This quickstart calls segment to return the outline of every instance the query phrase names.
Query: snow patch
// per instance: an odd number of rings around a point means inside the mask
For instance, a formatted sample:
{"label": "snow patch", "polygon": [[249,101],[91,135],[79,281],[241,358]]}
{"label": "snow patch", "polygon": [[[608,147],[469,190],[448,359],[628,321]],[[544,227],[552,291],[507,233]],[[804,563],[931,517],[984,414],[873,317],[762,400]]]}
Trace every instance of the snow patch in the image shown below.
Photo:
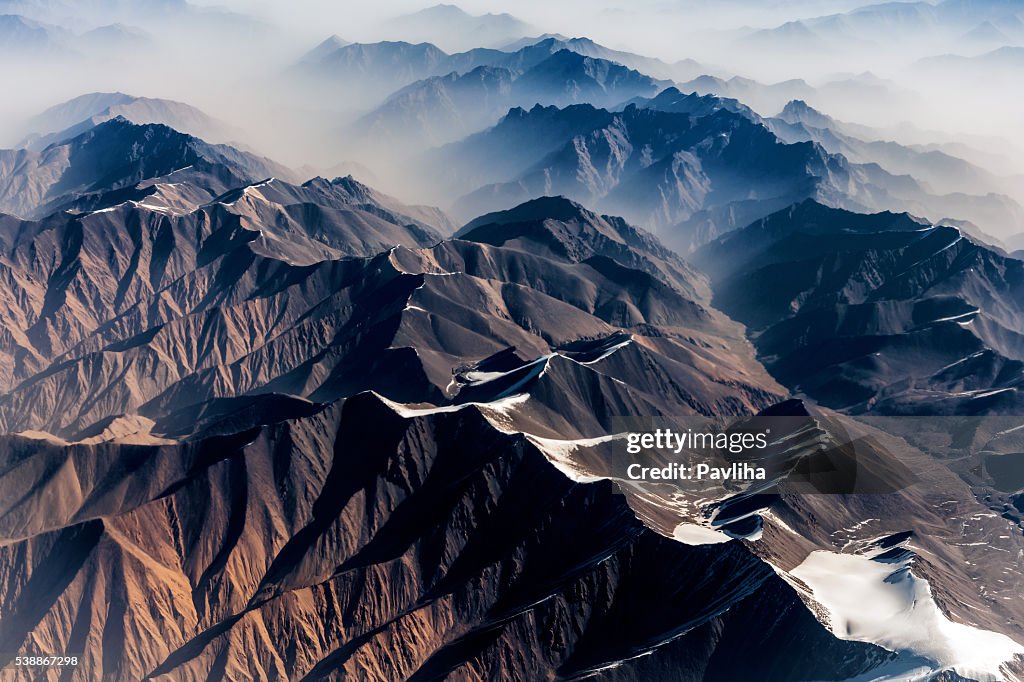
{"label": "snow patch", "polygon": [[933,598],[929,582],[912,575],[909,566],[878,562],[864,555],[842,554],[821,550],[813,552],[798,566],[788,573],[809,588],[811,597],[827,611],[830,629],[838,638],[873,643],[893,651],[907,651],[927,659],[943,669],[952,669],[960,675],[984,682],[996,682],[1005,678],[1001,666],[1018,655],[1024,655],[1024,647],[1005,635],[951,621],[939,608]]}
{"label": "snow patch", "polygon": [[587,474],[577,467],[571,456],[579,447],[593,447],[603,443],[625,438],[625,434],[617,434],[587,439],[561,440],[544,438],[528,434],[523,435],[540,450],[553,466],[573,481],[579,483],[592,483],[604,480],[605,477]]}
{"label": "snow patch", "polygon": [[[954,362],[947,365],[941,368],[937,373],[939,373],[957,366],[970,360],[979,357],[983,355],[987,351],[982,350],[974,353]],[[945,318],[948,319],[953,319],[951,318]],[[944,321],[942,320],[936,320],[939,321]]]}
{"label": "snow patch", "polygon": [[506,397],[490,402],[470,402],[447,406],[434,406],[428,405],[420,406],[403,404],[389,399],[375,392],[371,391],[375,396],[404,418],[412,418],[447,413],[453,413],[468,407],[473,406],[500,413],[506,413],[512,408],[525,402],[529,399],[529,395],[525,393]]}
{"label": "snow patch", "polygon": [[734,539],[723,533],[697,524],[682,522],[676,526],[673,532],[673,538],[681,543],[689,545],[702,545],[719,544],[727,542]]}
{"label": "snow patch", "polygon": [[951,316],[937,319],[932,321],[932,323],[936,323],[949,321],[960,320],[967,317],[972,317],[978,314],[980,310],[977,309],[953,316]]}

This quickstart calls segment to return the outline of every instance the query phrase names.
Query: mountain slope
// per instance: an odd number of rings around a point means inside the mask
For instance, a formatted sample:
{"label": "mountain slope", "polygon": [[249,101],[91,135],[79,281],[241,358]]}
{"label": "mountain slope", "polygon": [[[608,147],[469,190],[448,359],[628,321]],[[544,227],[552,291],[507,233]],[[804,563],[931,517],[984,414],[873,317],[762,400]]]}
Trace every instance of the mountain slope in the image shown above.
{"label": "mountain slope", "polygon": [[159,124],[137,125],[118,117],[93,127],[73,138],[37,152],[29,150],[0,150],[0,211],[26,217],[36,217],[55,212],[88,195],[127,188],[149,180],[175,175],[178,182],[186,180],[209,199],[239,185],[273,176],[287,179],[292,177],[291,171],[269,160],[223,145],[212,145]]}
{"label": "mountain slope", "polygon": [[336,88],[347,89],[360,94],[368,102],[378,100],[408,84],[435,74],[439,66],[449,57],[446,53],[431,43],[411,43],[403,41],[385,41],[376,43],[349,43],[332,50],[322,50],[323,43],[306,55],[292,68],[296,74],[316,84],[326,80]]}
{"label": "mountain slope", "polygon": [[[739,650],[747,661],[770,660],[769,651],[792,651],[800,666],[744,666],[772,680],[796,680],[807,669],[852,674],[887,657],[867,644],[838,642],[813,620],[791,588],[739,545],[690,548],[642,527],[612,484],[581,486],[561,475],[529,441],[494,430],[490,408],[468,408],[451,413],[404,416],[370,393],[327,409],[218,443],[134,447],[138,455],[164,460],[160,477],[149,475],[149,483],[169,484],[165,495],[137,485],[123,502],[98,493],[78,521],[65,526],[53,509],[44,519],[64,526],[12,545],[40,561],[18,562],[24,587],[4,594],[16,617],[5,621],[4,641],[16,649],[23,638],[37,646],[76,646],[84,652],[79,668],[118,677],[250,679],[254,662],[275,675],[295,679],[462,679],[490,676],[571,678],[615,665],[619,679],[643,680],[693,668],[705,679],[734,680]],[[56,447],[44,442],[9,436],[3,451],[41,463]],[[100,462],[97,475],[125,458],[128,445],[78,446]],[[28,608],[43,580],[63,586],[59,594]],[[159,647],[130,633],[159,626],[165,634]],[[101,638],[88,647],[79,633],[86,621]],[[471,456],[462,443],[471,438],[487,456]],[[71,639],[48,634],[57,623],[68,626]],[[5,566],[18,560],[8,544],[0,552]],[[773,637],[779,627],[800,637]]]}
{"label": "mountain slope", "polygon": [[1019,386],[1024,350],[1020,333],[1024,313],[1019,304],[1024,278],[1024,263],[976,242],[952,227],[935,227],[898,214],[856,215],[806,202],[776,213],[703,248],[696,258],[713,276],[716,305],[748,326],[765,366],[788,387],[806,393],[826,405],[858,413],[901,414],[1001,414],[1019,409]]}
{"label": "mountain slope", "polygon": [[[873,541],[897,552],[892,574],[939,595],[943,612],[985,643],[1012,634],[1019,602],[1001,599],[1019,588],[1017,577],[996,584],[977,552],[998,546],[1014,557],[1024,541],[1006,532],[1011,522],[984,510],[943,466],[881,434],[849,442],[849,424],[790,402],[753,359],[740,327],[706,305],[707,283],[649,234],[560,198],[546,198],[470,222],[455,239],[424,248],[393,248],[372,256],[295,265],[224,217],[228,203],[207,207],[201,243],[192,242],[195,227],[135,206],[77,217],[61,236],[53,220],[2,231],[21,240],[5,247],[4,273],[24,287],[47,280],[49,318],[68,320],[57,339],[71,346],[34,368],[25,361],[8,364],[26,378],[2,409],[7,429],[27,432],[0,437],[0,487],[9,503],[0,515],[0,567],[9,576],[0,595],[10,614],[0,628],[4,651],[40,648],[83,652],[75,674],[138,679],[338,679],[608,678],[801,681],[809,675],[846,678],[895,666],[930,674],[963,662],[945,654],[929,660],[916,642],[888,651],[824,624],[828,596],[796,578],[816,551],[868,562]],[[884,471],[911,470],[922,483],[886,494],[801,495],[787,479],[760,494],[726,488],[697,492],[659,484],[616,485],[621,418],[742,417],[758,410],[778,428],[767,457],[795,464],[820,451],[837,461],[854,445]],[[288,188],[274,183],[241,194],[337,203],[356,186]],[[26,293],[6,300],[5,339],[39,338],[7,320],[32,318],[42,301]],[[88,328],[72,322],[83,309],[105,314]]]}

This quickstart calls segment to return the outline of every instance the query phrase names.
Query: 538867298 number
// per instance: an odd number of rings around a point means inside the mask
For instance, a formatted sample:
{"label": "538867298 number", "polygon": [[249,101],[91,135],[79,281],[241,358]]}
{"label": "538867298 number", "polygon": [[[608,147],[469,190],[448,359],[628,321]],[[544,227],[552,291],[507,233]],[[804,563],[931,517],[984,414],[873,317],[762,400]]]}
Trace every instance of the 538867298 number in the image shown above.
{"label": "538867298 number", "polygon": [[29,655],[27,656],[15,656],[12,662],[15,667],[62,667],[77,666],[79,661],[79,657],[74,655]]}

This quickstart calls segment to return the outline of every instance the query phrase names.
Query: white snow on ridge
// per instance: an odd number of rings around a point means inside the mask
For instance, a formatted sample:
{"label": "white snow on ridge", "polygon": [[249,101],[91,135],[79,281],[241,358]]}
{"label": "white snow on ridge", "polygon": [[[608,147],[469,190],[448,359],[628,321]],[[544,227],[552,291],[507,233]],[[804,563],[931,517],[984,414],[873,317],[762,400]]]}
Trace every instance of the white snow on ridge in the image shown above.
{"label": "white snow on ridge", "polygon": [[234,206],[243,198],[254,195],[263,201],[268,201],[261,193],[257,191],[259,188],[266,187],[272,183],[277,179],[272,177],[264,181],[254,184],[248,185],[242,188],[237,198],[229,202],[220,202],[225,206]]}
{"label": "white snow on ridge", "polygon": [[130,203],[126,201],[109,207],[89,212],[87,215],[94,215],[112,212]]}
{"label": "white snow on ridge", "polygon": [[947,365],[941,368],[937,373],[950,369],[963,363],[975,358],[982,356],[986,351],[982,350],[974,353],[954,362]]}
{"label": "white snow on ridge", "polygon": [[[810,589],[810,596],[828,612],[830,628],[838,638],[873,643],[893,651],[914,653],[934,663],[938,669],[952,669],[960,675],[984,682],[996,682],[1007,679],[1001,665],[1019,655],[1024,655],[1024,647],[1007,636],[952,621],[939,608],[933,598],[929,583],[913,575],[906,565],[879,562],[862,555],[837,553],[820,550],[811,553],[804,562],[788,573]],[[799,590],[806,592],[799,584],[789,581]]]}
{"label": "white snow on ridge", "polygon": [[464,378],[469,382],[467,385],[473,385],[495,380],[507,375],[509,372],[491,372],[471,371],[464,374]]}
{"label": "white snow on ridge", "polygon": [[724,533],[701,525],[687,522],[682,522],[676,526],[673,532],[673,538],[679,542],[693,546],[700,545],[719,544],[728,542],[733,539]]}
{"label": "white snow on ridge", "polygon": [[[967,317],[972,317],[976,315],[980,312],[978,309],[977,309],[956,315],[937,319],[931,321],[930,324],[949,321],[960,320]],[[970,357],[972,357],[979,355],[975,354]]]}
{"label": "white snow on ridge", "polygon": [[115,211],[125,206],[130,206],[164,214],[174,214],[169,207],[145,203],[145,199],[142,201],[130,200],[108,207],[84,213],[83,215],[96,215]]}
{"label": "white snow on ridge", "polygon": [[586,474],[577,468],[570,457],[579,447],[592,447],[606,442],[625,438],[625,434],[615,434],[593,438],[569,440],[549,439],[510,429],[508,424],[501,423],[511,410],[529,400],[529,395],[525,393],[518,394],[485,403],[472,402],[440,407],[427,406],[419,407],[400,403],[370,391],[379,399],[404,418],[413,418],[438,414],[456,412],[467,407],[474,406],[481,410],[495,428],[504,433],[521,433],[542,452],[552,465],[571,480],[581,483],[591,483],[601,481],[605,477]]}
{"label": "white snow on ridge", "polygon": [[371,390],[375,396],[404,418],[413,418],[445,413],[452,413],[471,406],[502,413],[528,400],[530,395],[524,393],[505,397],[488,403],[470,402],[455,405],[443,406],[428,406],[418,407],[393,401]]}
{"label": "white snow on ridge", "polygon": [[624,439],[627,434],[616,434],[594,438],[570,440],[561,440],[544,438],[528,434],[523,435],[539,449],[553,466],[573,481],[579,483],[592,483],[604,480],[604,476],[596,476],[588,474],[579,469],[572,460],[571,456],[579,447],[591,447],[618,439]]}

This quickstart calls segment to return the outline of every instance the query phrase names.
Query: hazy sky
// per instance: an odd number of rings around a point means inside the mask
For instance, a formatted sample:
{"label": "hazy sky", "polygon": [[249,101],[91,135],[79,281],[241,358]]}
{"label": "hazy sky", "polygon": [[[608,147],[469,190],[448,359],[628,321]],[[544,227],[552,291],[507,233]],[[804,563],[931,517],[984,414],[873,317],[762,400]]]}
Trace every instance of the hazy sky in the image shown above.
{"label": "hazy sky", "polygon": [[[467,0],[457,5],[472,14],[509,13],[537,27],[540,32],[556,32],[574,36],[585,35],[606,44],[674,60],[693,57],[691,40],[710,30],[724,30],[747,26],[759,28],[775,26],[785,21],[844,11],[865,4],[849,0],[639,0],[625,2],[606,2],[586,0],[518,0],[514,2],[496,2],[492,0]],[[257,15],[311,39],[334,32],[349,40],[360,41],[397,37],[382,26],[389,19],[437,4],[420,0],[388,0],[371,4],[325,0],[295,0],[285,3],[274,0],[198,0],[195,4],[222,7]]]}
{"label": "hazy sky", "polygon": [[[297,97],[286,94],[289,68],[301,55],[331,34],[362,42],[403,37],[387,25],[391,18],[432,5],[421,0],[389,0],[374,3],[320,0],[195,0],[195,4],[224,8],[257,17],[262,25],[256,28],[243,22],[223,22],[215,29],[201,24],[175,25],[159,21],[144,25],[160,47],[93,59],[45,59],[30,55],[22,60],[6,58],[0,80],[5,96],[0,103],[0,144],[12,145],[22,132],[17,122],[45,107],[86,92],[119,90],[139,95],[187,101],[249,132],[243,142],[292,164],[321,162],[310,155],[318,147],[311,120],[322,130],[340,129],[345,117],[368,103],[352,101],[343,112],[314,95]],[[458,4],[471,13],[509,12],[535,26],[535,31],[590,37],[605,45],[669,60],[696,58],[715,76],[743,75],[769,83],[799,77],[817,86],[840,75],[870,71],[890,81],[885,87],[901,92],[901,106],[889,109],[853,99],[837,102],[829,114],[879,126],[909,121],[924,129],[944,129],[954,136],[996,133],[1019,143],[1024,136],[1020,123],[1024,114],[1024,96],[1004,78],[955,80],[941,73],[928,78],[907,69],[920,57],[961,49],[931,35],[900,34],[900,39],[840,46],[826,53],[786,53],[737,47],[735,40],[757,28],[777,26],[785,21],[848,10],[861,4],[846,0],[704,0],[518,0],[514,2],[463,0]],[[307,132],[305,144],[297,142]]]}

